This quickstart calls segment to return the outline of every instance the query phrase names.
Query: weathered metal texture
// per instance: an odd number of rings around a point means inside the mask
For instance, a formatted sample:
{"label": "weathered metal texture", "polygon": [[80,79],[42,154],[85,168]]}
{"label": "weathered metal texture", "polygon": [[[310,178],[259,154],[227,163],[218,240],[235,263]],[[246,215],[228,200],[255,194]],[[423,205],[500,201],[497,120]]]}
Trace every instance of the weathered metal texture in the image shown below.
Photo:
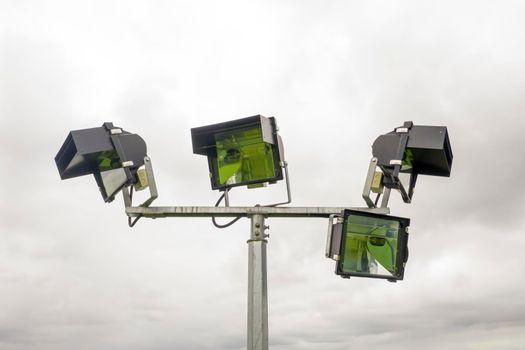
{"label": "weathered metal texture", "polygon": [[362,196],[366,203],[369,208],[375,208],[376,206],[374,202],[371,198],[370,196],[371,188],[373,180],[377,165],[377,157],[376,159],[375,157],[371,159],[368,170],[364,188],[363,191]]}
{"label": "weathered metal texture", "polygon": [[257,214],[251,217],[251,236],[248,242],[249,249],[248,254],[248,300],[247,335],[247,350],[268,350],[268,308],[267,285],[267,259],[266,248],[267,242],[265,232],[264,215]]}
{"label": "weathered metal texture", "polygon": [[264,207],[260,206],[252,207],[213,207],[191,206],[173,206],[169,207],[126,207],[126,213],[128,216],[135,217],[140,215],[144,217],[154,218],[171,217],[236,217],[240,216],[249,217],[259,214],[268,217],[310,217],[327,218],[333,214],[340,214],[346,209],[356,210],[381,214],[389,214],[389,208],[360,208],[338,207]]}

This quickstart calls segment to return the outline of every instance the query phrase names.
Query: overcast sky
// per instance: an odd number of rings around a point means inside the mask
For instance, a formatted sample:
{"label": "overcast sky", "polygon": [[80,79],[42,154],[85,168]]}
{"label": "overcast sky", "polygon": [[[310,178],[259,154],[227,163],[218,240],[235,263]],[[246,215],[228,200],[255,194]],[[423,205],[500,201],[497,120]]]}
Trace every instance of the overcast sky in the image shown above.
{"label": "overcast sky", "polygon": [[[525,83],[525,4],[521,1],[226,1],[48,1],[0,0],[0,144],[2,152],[0,210],[0,348],[7,350],[136,350],[193,349],[234,350],[246,347],[247,245],[250,224],[245,218],[226,230],[215,229],[209,219],[142,219],[133,230],[128,228],[121,197],[109,205],[103,202],[91,175],[61,182],[53,159],[70,130],[99,126],[108,121],[142,136],[147,142],[160,193],[157,205],[213,205],[220,194],[210,188],[205,157],[192,154],[190,128],[259,114],[277,117],[290,168],[294,206],[364,206],[361,193],[374,139],[411,119],[415,124],[448,126],[454,157],[451,178],[420,177],[411,206],[392,196],[390,213],[411,218],[410,255],[404,280],[395,284],[373,279],[342,279],[333,274],[334,262],[324,257],[326,219],[269,219],[268,257],[270,346],[274,350],[347,349],[525,349],[524,215]],[[285,197],[283,183],[263,189],[231,191],[232,205],[268,204]]]}

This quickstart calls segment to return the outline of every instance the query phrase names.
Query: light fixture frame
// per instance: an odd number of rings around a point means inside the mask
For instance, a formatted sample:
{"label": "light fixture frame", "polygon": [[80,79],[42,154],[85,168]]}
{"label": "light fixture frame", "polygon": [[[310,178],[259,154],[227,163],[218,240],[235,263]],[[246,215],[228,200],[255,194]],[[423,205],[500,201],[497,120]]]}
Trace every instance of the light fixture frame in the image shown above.
{"label": "light fixture frame", "polygon": [[[274,117],[267,118],[261,115],[257,115],[249,117],[200,127],[192,128],[191,130],[193,153],[207,156],[210,179],[212,190],[226,191],[234,187],[244,186],[248,186],[267,183],[272,184],[284,179],[284,168],[285,166],[284,153],[282,140],[278,132],[278,128]],[[219,181],[217,154],[215,136],[216,134],[231,131],[232,133],[253,128],[260,127],[263,141],[271,145],[272,151],[275,176],[267,178],[249,181],[245,181],[234,184],[220,184]]]}
{"label": "light fixture frame", "polygon": [[[383,174],[382,185],[389,189],[398,189],[405,203],[411,203],[418,175],[425,175],[450,177],[453,156],[447,128],[443,126],[433,126],[415,125],[410,121],[406,121],[404,125],[387,134],[381,135],[375,140],[372,146],[373,160],[381,170]],[[408,186],[404,185],[399,177],[402,172],[410,174]],[[410,167],[405,164],[408,160],[407,154],[411,154]],[[372,207],[366,198],[368,206]]]}
{"label": "light fixture frame", "polygon": [[[329,220],[329,230],[327,239],[326,256],[336,261],[335,270],[335,274],[343,278],[358,277],[362,277],[380,279],[385,279],[392,282],[404,279],[405,266],[408,259],[408,229],[410,225],[410,219],[406,218],[376,213],[350,209],[345,209],[339,216],[331,216]],[[342,266],[344,261],[345,241],[348,222],[348,217],[351,215],[376,218],[400,222],[400,226],[397,239],[396,274],[392,275],[375,274],[363,272],[344,272]],[[333,222],[334,218],[337,219],[336,223]]]}
{"label": "light fixture frame", "polygon": [[[106,122],[100,127],[82,129],[70,131],[60,149],[55,157],[55,162],[60,176],[62,180],[90,174],[93,174],[102,196],[105,202],[110,202],[114,200],[116,194],[123,188],[134,184],[138,182],[137,173],[138,169],[144,165],[144,159],[147,155],[147,147],[145,141],[137,134],[128,132],[119,127],[115,127],[112,122]],[[97,155],[106,151],[115,151],[118,156],[120,163],[120,167],[111,170],[122,169],[125,175],[125,180],[116,188],[111,193],[107,193],[98,164],[96,163]]]}

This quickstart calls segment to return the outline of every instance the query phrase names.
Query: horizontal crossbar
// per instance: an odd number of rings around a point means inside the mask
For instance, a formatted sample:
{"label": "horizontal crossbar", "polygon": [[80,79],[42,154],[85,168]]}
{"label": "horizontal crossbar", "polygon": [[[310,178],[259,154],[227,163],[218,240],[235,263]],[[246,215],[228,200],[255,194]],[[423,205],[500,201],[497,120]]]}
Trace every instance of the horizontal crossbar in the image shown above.
{"label": "horizontal crossbar", "polygon": [[320,217],[327,218],[333,215],[341,214],[343,210],[348,209],[381,214],[389,214],[389,208],[356,208],[334,207],[265,207],[261,206],[251,207],[212,207],[190,206],[174,206],[170,207],[126,207],[126,214],[131,217],[135,217],[139,216],[152,218],[173,217],[249,217],[256,214],[264,215],[266,217]]}

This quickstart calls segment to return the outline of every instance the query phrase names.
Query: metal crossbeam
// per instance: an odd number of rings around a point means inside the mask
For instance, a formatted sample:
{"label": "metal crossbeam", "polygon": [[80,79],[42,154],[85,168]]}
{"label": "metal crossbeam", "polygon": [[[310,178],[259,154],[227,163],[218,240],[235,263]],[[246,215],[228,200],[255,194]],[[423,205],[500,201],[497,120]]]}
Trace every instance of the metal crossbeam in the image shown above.
{"label": "metal crossbeam", "polygon": [[389,208],[360,208],[338,207],[264,207],[260,206],[252,207],[214,207],[192,206],[172,206],[162,207],[126,207],[126,214],[131,217],[135,217],[140,216],[150,218],[177,217],[236,217],[241,216],[246,217],[250,217],[254,215],[262,215],[266,217],[298,217],[327,218],[331,215],[342,213],[343,210],[348,209],[370,212],[381,214],[389,214]]}

